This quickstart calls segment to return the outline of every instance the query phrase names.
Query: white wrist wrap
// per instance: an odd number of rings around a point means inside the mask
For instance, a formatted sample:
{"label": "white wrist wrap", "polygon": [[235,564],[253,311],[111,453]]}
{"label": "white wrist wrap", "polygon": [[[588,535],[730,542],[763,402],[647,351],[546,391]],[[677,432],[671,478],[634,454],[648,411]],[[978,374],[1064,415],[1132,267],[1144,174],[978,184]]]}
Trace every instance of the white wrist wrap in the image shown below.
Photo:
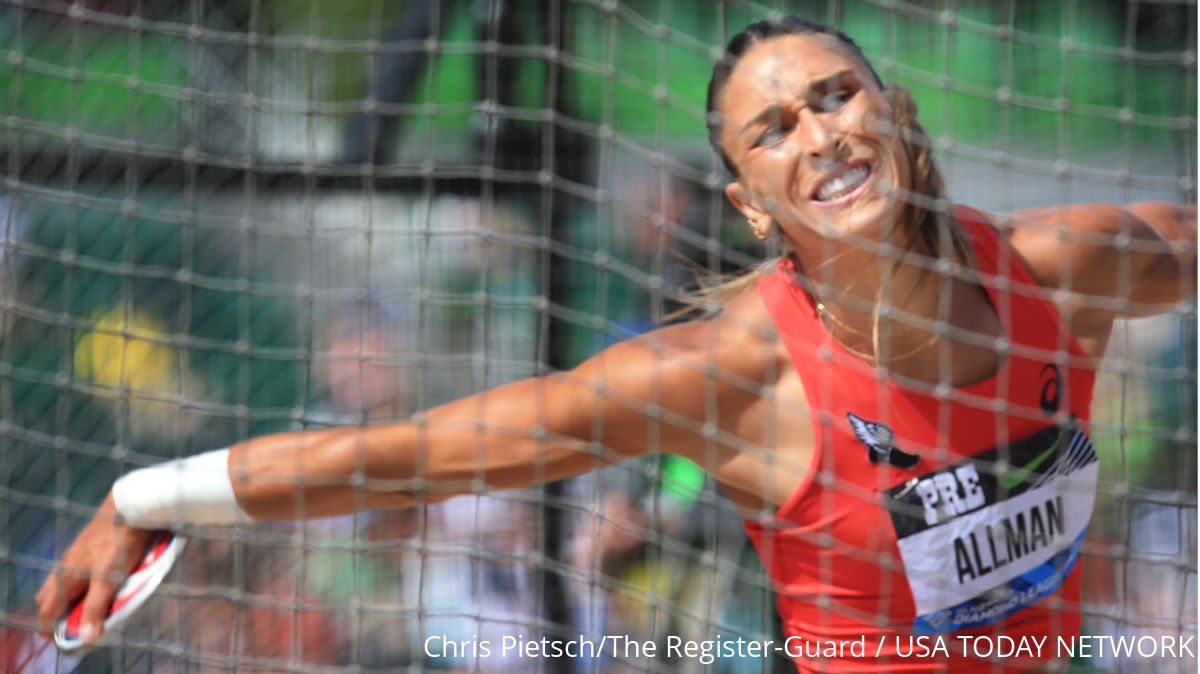
{"label": "white wrist wrap", "polygon": [[133,471],[117,480],[112,490],[116,511],[131,525],[141,528],[166,528],[180,524],[229,524],[251,521],[249,517],[236,501],[227,465],[229,449],[222,449]]}

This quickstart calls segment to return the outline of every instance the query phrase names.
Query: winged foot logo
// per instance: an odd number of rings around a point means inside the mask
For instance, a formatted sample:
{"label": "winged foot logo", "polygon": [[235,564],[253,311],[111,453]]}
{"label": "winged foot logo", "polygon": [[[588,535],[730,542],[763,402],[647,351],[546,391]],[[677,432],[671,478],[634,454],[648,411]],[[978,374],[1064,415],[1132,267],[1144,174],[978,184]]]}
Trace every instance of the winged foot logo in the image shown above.
{"label": "winged foot logo", "polygon": [[891,429],[885,424],[867,421],[848,411],[847,417],[858,440],[868,448],[868,459],[874,464],[885,462],[893,466],[904,469],[911,468],[917,464],[920,458],[918,454],[906,452],[894,446],[894,435]]}

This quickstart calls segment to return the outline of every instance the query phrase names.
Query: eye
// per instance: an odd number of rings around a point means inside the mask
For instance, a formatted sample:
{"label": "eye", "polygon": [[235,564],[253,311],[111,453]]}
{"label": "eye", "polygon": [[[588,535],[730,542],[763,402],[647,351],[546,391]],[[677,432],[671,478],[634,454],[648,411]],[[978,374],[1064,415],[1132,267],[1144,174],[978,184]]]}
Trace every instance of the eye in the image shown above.
{"label": "eye", "polygon": [[771,146],[778,145],[783,139],[786,134],[786,130],[778,126],[774,126],[769,128],[758,137],[755,142],[755,147],[764,146]]}
{"label": "eye", "polygon": [[819,99],[818,104],[821,111],[828,112],[832,112],[841,108],[845,103],[851,99],[856,92],[846,87],[840,87],[827,93]]}

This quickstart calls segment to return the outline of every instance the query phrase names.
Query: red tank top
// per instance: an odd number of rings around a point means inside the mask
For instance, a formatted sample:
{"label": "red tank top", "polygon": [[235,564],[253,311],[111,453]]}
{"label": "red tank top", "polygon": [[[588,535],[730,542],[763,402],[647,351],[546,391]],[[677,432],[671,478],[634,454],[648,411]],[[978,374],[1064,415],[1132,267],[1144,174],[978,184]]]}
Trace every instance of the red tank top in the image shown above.
{"label": "red tank top", "polygon": [[[1002,323],[1008,354],[995,376],[981,383],[954,388],[893,380],[844,350],[826,330],[792,268],[784,265],[759,282],[759,290],[805,386],[816,437],[812,463],[806,478],[773,517],[745,524],[775,586],[789,654],[802,672],[1019,671],[1056,656],[1057,636],[1075,636],[1080,628],[1080,543],[1092,511],[1097,473],[1097,458],[1086,433],[1095,374],[1092,366],[1016,253],[973,210],[956,209],[977,257],[979,279]],[[998,660],[975,659],[987,642],[959,637],[1008,636],[1025,649]]]}

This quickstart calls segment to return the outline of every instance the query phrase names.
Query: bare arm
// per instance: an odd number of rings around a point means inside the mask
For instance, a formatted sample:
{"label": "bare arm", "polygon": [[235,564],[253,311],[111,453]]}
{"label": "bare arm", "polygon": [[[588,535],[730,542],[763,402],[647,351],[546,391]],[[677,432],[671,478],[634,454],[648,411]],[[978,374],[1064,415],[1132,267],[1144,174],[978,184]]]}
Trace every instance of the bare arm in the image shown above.
{"label": "bare arm", "polygon": [[[258,438],[236,445],[230,455],[230,472],[239,504],[255,519],[290,519],[334,515],[370,508],[408,507],[475,491],[526,486],[577,474],[644,453],[644,447],[607,448],[587,440],[600,395],[574,372],[517,382],[438,407],[409,421],[383,426],[289,433]],[[607,423],[619,423],[619,409]],[[620,350],[607,356],[621,357]]]}
{"label": "bare arm", "polygon": [[1148,250],[1139,246],[1134,252],[1135,264],[1138,274],[1132,297],[1135,312],[1160,311],[1180,303],[1196,299],[1197,247],[1197,208],[1191,205],[1185,206],[1156,202],[1130,204],[1124,209],[1139,221],[1137,236],[1151,243]]}
{"label": "bare arm", "polygon": [[1121,207],[1103,204],[1033,209],[1012,214],[1012,243],[1023,256],[1038,282],[1046,288],[1064,291],[1053,295],[1076,337],[1106,337],[1114,319],[1147,316],[1160,313],[1196,297],[1196,207],[1148,202]]}
{"label": "bare arm", "polygon": [[253,517],[263,519],[329,516],[368,508],[402,507],[439,500],[459,494],[532,485],[586,472],[650,452],[674,452],[711,464],[711,457],[700,456],[713,439],[730,438],[740,413],[758,397],[766,371],[767,349],[748,348],[744,329],[722,318],[664,328],[606,350],[570,372],[513,383],[430,410],[407,422],[385,426],[290,433],[264,437],[236,445],[230,455],[230,472],[239,504]]}
{"label": "bare arm", "polygon": [[[665,328],[608,349],[570,372],[514,383],[433,409],[405,423],[369,428],[347,428],[267,436],[239,444],[229,452],[228,469],[237,503],[254,518],[322,517],[369,508],[402,507],[485,490],[526,486],[581,473],[650,452],[678,452],[714,471],[731,462],[757,482],[742,492],[762,500],[780,472],[748,468],[741,447],[762,442],[763,425],[755,416],[764,385],[775,372],[779,355],[773,338],[760,332],[765,314],[755,293],[746,293],[755,311],[749,322],[728,312],[723,317]],[[101,632],[103,617],[117,587],[144,548],[149,532],[119,523],[111,494],[65,554],[38,594],[40,626],[45,634],[75,598],[84,596],[83,622],[93,636]]]}

